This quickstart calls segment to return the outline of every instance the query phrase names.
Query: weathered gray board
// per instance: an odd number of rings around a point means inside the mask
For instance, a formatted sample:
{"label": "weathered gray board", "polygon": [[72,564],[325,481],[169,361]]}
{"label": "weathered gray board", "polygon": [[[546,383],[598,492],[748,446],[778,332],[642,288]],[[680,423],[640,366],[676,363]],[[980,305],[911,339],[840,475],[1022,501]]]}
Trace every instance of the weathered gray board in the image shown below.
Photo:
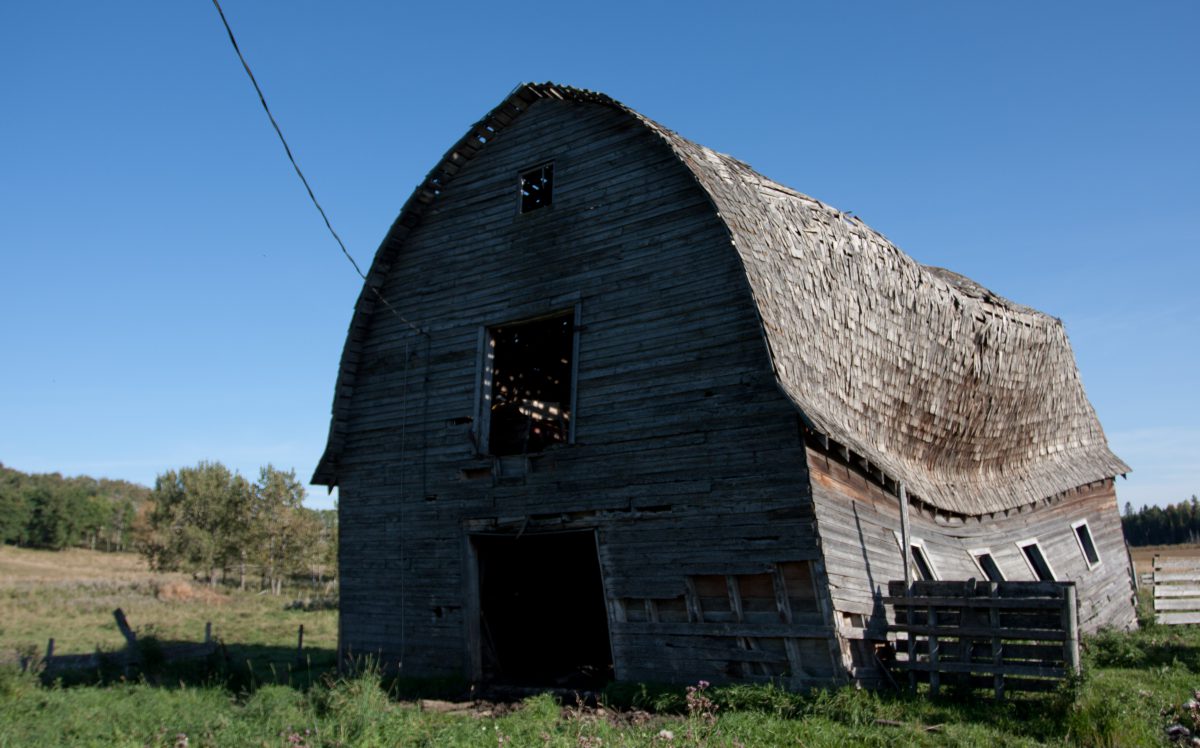
{"label": "weathered gray board", "polygon": [[[465,166],[409,235],[381,292],[405,317],[428,331],[428,340],[385,311],[373,316],[365,338],[339,471],[341,534],[341,612],[342,648],[347,655],[381,655],[384,661],[420,675],[479,675],[478,600],[471,587],[471,533],[596,532],[616,677],[635,680],[760,679],[784,677],[791,684],[832,682],[842,673],[813,516],[799,418],[775,382],[745,279],[726,233],[699,186],[661,141],[613,109],[546,100],[524,114]],[[477,453],[473,421],[480,395],[476,388],[481,328],[575,308],[580,322],[575,443],[528,457],[523,476],[498,480],[494,458]],[[745,608],[740,622],[728,577],[753,585],[796,563],[809,567],[812,581],[803,609],[779,610],[772,586],[761,586],[772,620],[754,619]],[[531,214],[515,214],[517,173],[547,159],[555,162],[555,205]],[[721,591],[682,619],[653,621],[654,611],[693,597],[688,580],[721,579]]]}
{"label": "weathered gray board", "polygon": [[1073,582],[985,582],[917,581],[906,596],[904,581],[890,581],[886,603],[895,607],[895,615],[888,632],[898,636],[896,666],[913,680],[927,681],[934,695],[947,681],[991,688],[998,699],[1010,691],[1042,691],[1056,687],[1058,681],[1080,672],[1077,597]]}
{"label": "weathered gray board", "polygon": [[1169,625],[1194,624],[1200,623],[1200,559],[1176,558],[1154,556],[1153,581],[1155,617],[1158,623]]}
{"label": "weathered gray board", "polygon": [[[1127,629],[1136,625],[1132,600],[1135,594],[1112,481],[1100,481],[1023,510],[966,518],[933,513],[915,504],[910,517],[913,538],[921,542],[940,579],[985,579],[970,552],[987,548],[1008,580],[1035,580],[1016,543],[1036,537],[1059,579],[1075,581],[1080,603],[1080,629],[1086,632],[1105,626]],[[898,497],[858,465],[850,464],[836,451],[809,444],[808,455],[815,511],[822,540],[823,555],[846,665],[857,679],[866,680],[879,676],[877,665],[868,648],[885,639],[889,611],[886,582],[904,577],[901,549],[897,537],[900,521]],[[1078,545],[1071,523],[1086,517],[1102,563],[1089,567]]]}

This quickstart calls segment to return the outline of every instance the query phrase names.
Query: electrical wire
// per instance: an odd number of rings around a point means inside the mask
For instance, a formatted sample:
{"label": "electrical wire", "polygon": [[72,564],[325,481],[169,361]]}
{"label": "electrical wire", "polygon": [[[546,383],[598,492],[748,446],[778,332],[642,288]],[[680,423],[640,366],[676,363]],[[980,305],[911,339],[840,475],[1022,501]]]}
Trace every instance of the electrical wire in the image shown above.
{"label": "electrical wire", "polygon": [[[330,233],[336,241],[345,256],[361,279],[365,282],[366,276],[350,253],[317,199],[313,190],[298,164],[279,126],[268,105],[263,92],[242,52],[230,25],[218,0],[212,0],[227,33],[234,50],[238,57],[258,96],[260,102],[284,149],[286,154],[296,173],[304,186],[311,201],[318,211]],[[424,331],[401,315],[387,300],[376,287],[367,286],[393,314],[419,334],[426,335]]]}

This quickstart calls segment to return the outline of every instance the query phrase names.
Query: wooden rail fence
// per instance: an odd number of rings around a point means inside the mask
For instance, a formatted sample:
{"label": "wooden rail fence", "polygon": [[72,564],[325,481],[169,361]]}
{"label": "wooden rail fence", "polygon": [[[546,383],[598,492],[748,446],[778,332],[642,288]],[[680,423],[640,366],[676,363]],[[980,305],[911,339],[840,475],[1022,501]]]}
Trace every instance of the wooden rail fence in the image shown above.
{"label": "wooden rail fence", "polygon": [[[45,673],[56,673],[65,671],[91,669],[105,665],[122,668],[128,668],[141,662],[143,652],[139,646],[136,634],[129,625],[123,611],[119,608],[112,611],[118,629],[126,642],[126,646],[118,651],[71,655],[55,655],[55,638],[50,638],[44,655],[40,657],[21,657],[21,670],[34,668]],[[205,624],[204,642],[174,644],[161,647],[159,654],[164,662],[174,662],[206,658],[217,650],[217,645],[211,634],[211,623]]]}
{"label": "wooden rail fence", "polygon": [[1155,618],[1158,623],[1169,625],[1194,624],[1200,623],[1200,559],[1163,557],[1155,555],[1153,565],[1153,582]]}
{"label": "wooden rail fence", "polygon": [[928,682],[933,695],[947,682],[970,688],[989,688],[1001,700],[1007,691],[1042,691],[1054,689],[1061,680],[1079,673],[1078,606],[1074,582],[983,582],[971,581],[916,581],[906,596],[904,581],[891,581],[885,602],[894,607],[894,622],[889,624],[889,632],[896,634],[896,668],[907,675],[911,689],[919,682]]}

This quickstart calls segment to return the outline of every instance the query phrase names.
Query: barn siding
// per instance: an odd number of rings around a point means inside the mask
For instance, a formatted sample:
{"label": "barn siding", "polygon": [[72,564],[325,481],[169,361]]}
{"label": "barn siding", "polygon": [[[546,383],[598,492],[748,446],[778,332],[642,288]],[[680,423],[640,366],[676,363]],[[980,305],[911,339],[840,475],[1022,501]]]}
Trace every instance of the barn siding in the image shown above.
{"label": "barn siding", "polygon": [[[968,551],[988,547],[1007,580],[1035,579],[1015,543],[1036,537],[1058,580],[1075,580],[1080,602],[1080,626],[1087,632],[1105,626],[1128,628],[1136,625],[1129,558],[1120,523],[1113,481],[1105,480],[1074,490],[1050,502],[1018,512],[947,522],[913,509],[910,513],[912,537],[921,539],[941,580],[983,578]],[[843,639],[882,638],[887,612],[879,599],[887,593],[887,581],[904,578],[901,550],[894,535],[900,528],[898,500],[872,480],[822,451],[809,448],[808,457],[816,515],[821,528],[822,545],[830,583],[830,593]],[[1089,571],[1073,532],[1072,523],[1086,518],[1102,564]],[[866,630],[851,623],[850,613],[863,616]]]}
{"label": "barn siding", "polygon": [[[430,333],[426,339],[384,308],[375,313],[361,354],[338,473],[341,526],[341,638],[347,655],[375,655],[413,675],[472,675],[474,657],[468,531],[596,530],[617,676],[629,679],[716,680],[791,672],[796,682],[831,680],[839,675],[802,440],[795,410],[780,392],[771,371],[744,272],[706,195],[663,142],[616,109],[572,102],[540,101],[500,134],[452,180],[405,241],[381,292],[398,312]],[[581,313],[574,445],[547,450],[517,486],[493,481],[490,458],[476,456],[472,436],[480,328],[577,304]],[[687,597],[696,584],[743,574],[748,585],[797,566],[807,563],[818,581],[787,625],[742,624],[734,631],[711,615],[704,623],[640,619],[642,612]],[[517,215],[518,171],[553,159],[555,191],[553,207]],[[762,649],[748,656],[747,639]]]}

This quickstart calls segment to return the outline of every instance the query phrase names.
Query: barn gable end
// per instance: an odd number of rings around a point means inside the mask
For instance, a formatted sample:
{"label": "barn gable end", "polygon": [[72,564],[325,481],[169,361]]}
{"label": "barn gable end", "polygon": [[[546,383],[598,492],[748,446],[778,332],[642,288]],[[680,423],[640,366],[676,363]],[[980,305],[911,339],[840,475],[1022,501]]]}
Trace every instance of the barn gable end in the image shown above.
{"label": "barn gable end", "polygon": [[[591,542],[603,585],[601,605],[616,676],[630,679],[767,678],[785,673],[798,684],[837,678],[840,667],[822,578],[800,420],[775,383],[743,273],[709,199],[662,141],[613,108],[585,102],[540,100],[464,165],[410,230],[379,288],[383,300],[364,326],[336,464],[342,534],[342,644],[347,653],[378,654],[414,673],[499,678],[568,677],[570,673],[526,673],[504,661],[526,644],[499,640],[518,624],[503,620],[502,600],[528,599],[528,615],[546,620],[543,640],[564,624],[548,603],[562,596],[550,576],[540,590],[504,586],[498,577],[532,576],[504,565],[521,555],[591,574],[580,546]],[[493,457],[478,450],[489,434],[481,428],[494,330],[544,318],[569,318],[577,336],[571,444],[552,444],[536,454]],[[539,163],[553,163],[554,189],[552,205],[521,214],[517,191],[519,174]],[[572,535],[575,546],[555,546],[550,535]]]}

